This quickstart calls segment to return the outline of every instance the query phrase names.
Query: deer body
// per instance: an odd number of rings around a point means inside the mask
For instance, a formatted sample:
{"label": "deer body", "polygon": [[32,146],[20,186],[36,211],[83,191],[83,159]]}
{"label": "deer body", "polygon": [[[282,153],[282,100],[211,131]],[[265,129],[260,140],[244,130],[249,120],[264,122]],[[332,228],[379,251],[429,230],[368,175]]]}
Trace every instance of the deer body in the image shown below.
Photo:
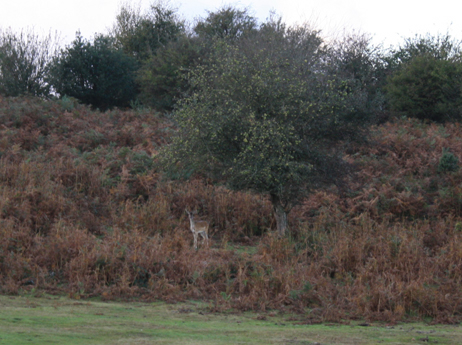
{"label": "deer body", "polygon": [[202,220],[195,221],[194,218],[193,213],[189,212],[190,211],[185,210],[189,217],[190,223],[190,228],[193,234],[194,238],[194,246],[196,250],[197,248],[197,244],[198,236],[199,234],[203,238],[203,242],[206,242],[208,245],[208,233],[209,223],[205,221],[200,221]]}

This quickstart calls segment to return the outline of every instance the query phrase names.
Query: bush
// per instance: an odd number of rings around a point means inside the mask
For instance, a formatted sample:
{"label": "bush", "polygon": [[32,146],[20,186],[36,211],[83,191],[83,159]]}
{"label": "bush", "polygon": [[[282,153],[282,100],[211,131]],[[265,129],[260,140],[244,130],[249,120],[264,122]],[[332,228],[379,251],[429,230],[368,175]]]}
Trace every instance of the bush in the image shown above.
{"label": "bush", "polygon": [[403,113],[410,117],[440,122],[459,119],[461,114],[462,97],[461,93],[462,79],[462,72],[460,42],[454,40],[448,35],[435,37],[428,35],[406,40],[404,45],[389,54],[385,59],[389,76],[385,89],[391,110]]}
{"label": "bush", "polygon": [[380,46],[374,46],[370,36],[353,32],[345,35],[333,43],[329,51],[329,73],[334,76],[343,80],[343,85],[350,96],[351,105],[362,111],[367,118],[372,117],[378,120],[384,120],[383,112],[385,100],[382,89],[386,81],[384,54]]}
{"label": "bush", "polygon": [[48,96],[50,92],[50,86],[45,80],[47,75],[50,62],[57,52],[57,37],[53,38],[51,34],[42,38],[32,31],[22,31],[18,33],[13,33],[11,29],[0,33],[0,94],[7,96],[18,96],[27,94],[35,96]]}
{"label": "bush", "polygon": [[239,9],[229,5],[226,5],[214,12],[209,12],[207,18],[201,18],[195,26],[194,31],[199,37],[206,40],[219,39],[236,40],[255,32],[258,26],[256,18],[255,18],[249,14],[249,10],[245,9]]}
{"label": "bush", "polygon": [[438,60],[460,60],[461,52],[461,42],[453,39],[449,34],[434,36],[428,34],[425,36],[417,36],[405,39],[404,43],[396,49],[391,49],[389,53],[385,58],[389,72],[398,70],[407,63],[419,56],[430,56]]}
{"label": "bush", "polygon": [[151,106],[160,109],[172,110],[177,99],[189,90],[189,83],[186,78],[186,76],[192,66],[194,66],[199,57],[199,50],[200,48],[194,39],[184,36],[175,41],[171,41],[164,47],[159,48],[154,56],[153,54],[143,65],[138,73],[137,79],[140,89],[140,93],[139,98],[144,105]]}
{"label": "bush", "polygon": [[121,49],[127,54],[135,58],[141,63],[149,59],[159,48],[164,47],[171,41],[173,41],[185,31],[183,21],[178,17],[176,9],[172,8],[166,3],[162,1],[154,1],[147,12],[142,13],[139,7],[124,4],[116,18],[116,22],[112,30],[112,35],[115,39],[117,47]]}
{"label": "bush", "polygon": [[392,110],[404,112],[407,116],[441,122],[453,119],[460,119],[461,115],[462,95],[461,96],[462,78],[462,65],[458,62],[447,60],[440,60],[434,57],[426,55],[416,57],[406,64],[390,78],[386,88],[389,101]]}
{"label": "bush", "polygon": [[135,77],[136,61],[122,52],[114,48],[112,40],[108,37],[98,35],[93,42],[88,42],[78,33],[71,45],[61,52],[60,56],[54,60],[50,74],[50,82],[60,95],[74,97],[84,103],[103,110],[116,106],[121,107],[128,107],[136,94]]}
{"label": "bush", "polygon": [[454,172],[459,170],[459,161],[457,157],[447,149],[443,149],[443,153],[439,161],[438,170],[440,172]]}

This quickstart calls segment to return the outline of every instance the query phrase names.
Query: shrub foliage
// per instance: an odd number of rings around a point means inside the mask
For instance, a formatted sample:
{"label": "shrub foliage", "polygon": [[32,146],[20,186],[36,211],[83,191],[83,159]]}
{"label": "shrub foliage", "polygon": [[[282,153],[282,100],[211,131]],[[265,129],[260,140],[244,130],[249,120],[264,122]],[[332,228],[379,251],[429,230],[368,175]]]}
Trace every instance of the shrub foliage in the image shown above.
{"label": "shrub foliage", "polygon": [[461,86],[462,68],[460,50],[460,43],[453,40],[450,35],[433,37],[417,37],[413,39],[408,39],[403,46],[388,57],[388,67],[393,72],[389,77],[386,89],[390,104],[392,110],[403,113],[407,116],[435,121],[460,120],[461,115],[462,95]]}
{"label": "shrub foliage", "polygon": [[19,33],[15,33],[10,29],[3,31],[0,30],[0,94],[7,96],[18,96],[26,94],[36,96],[49,96],[50,90],[50,86],[47,82],[48,70],[51,62],[57,53],[57,38],[50,35],[41,37],[32,31],[23,30]]}
{"label": "shrub foliage", "polygon": [[185,32],[184,24],[179,18],[175,9],[169,7],[166,2],[158,1],[154,1],[146,12],[143,13],[140,8],[126,3],[121,7],[119,14],[116,17],[116,21],[113,27],[111,34],[115,39],[117,47],[123,50],[126,54],[135,58],[141,63],[148,59],[155,54],[159,48],[164,47],[170,42],[175,40]]}
{"label": "shrub foliage", "polygon": [[135,73],[137,66],[134,59],[115,49],[112,41],[109,37],[97,36],[93,42],[86,41],[78,32],[76,38],[54,61],[50,73],[50,82],[58,94],[75,98],[84,103],[104,111],[113,107],[127,107],[136,96]]}
{"label": "shrub foliage", "polygon": [[435,121],[460,120],[462,113],[462,96],[461,92],[462,88],[462,65],[457,62],[445,60],[439,60],[428,55],[416,57],[407,63],[389,79],[387,87],[391,108],[396,111],[402,112],[411,117]]}

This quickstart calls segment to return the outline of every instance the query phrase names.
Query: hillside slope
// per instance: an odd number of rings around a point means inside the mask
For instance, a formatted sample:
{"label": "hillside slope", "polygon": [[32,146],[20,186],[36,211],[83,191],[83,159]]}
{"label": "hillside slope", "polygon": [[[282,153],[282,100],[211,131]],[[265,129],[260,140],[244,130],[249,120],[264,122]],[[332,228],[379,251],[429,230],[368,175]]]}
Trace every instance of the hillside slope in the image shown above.
{"label": "hillside slope", "polygon": [[[0,292],[15,293],[31,288],[68,293],[75,298],[97,295],[106,299],[138,297],[159,298],[170,301],[197,298],[210,300],[215,310],[232,307],[244,310],[290,309],[306,313],[307,321],[362,317],[392,321],[413,317],[430,317],[440,322],[456,322],[462,317],[462,219],[462,173],[456,169],[456,158],[462,158],[460,124],[438,125],[403,119],[374,128],[370,147],[359,147],[346,158],[357,165],[358,173],[350,178],[348,189],[339,194],[329,191],[319,191],[290,214],[291,239],[279,239],[266,230],[274,228],[271,206],[265,196],[234,192],[212,185],[197,177],[188,182],[163,180],[154,160],[159,148],[166,143],[174,127],[165,119],[153,113],[116,110],[100,114],[68,101],[52,102],[26,98],[0,98]],[[197,210],[212,226],[212,246],[194,251],[184,208]]]}

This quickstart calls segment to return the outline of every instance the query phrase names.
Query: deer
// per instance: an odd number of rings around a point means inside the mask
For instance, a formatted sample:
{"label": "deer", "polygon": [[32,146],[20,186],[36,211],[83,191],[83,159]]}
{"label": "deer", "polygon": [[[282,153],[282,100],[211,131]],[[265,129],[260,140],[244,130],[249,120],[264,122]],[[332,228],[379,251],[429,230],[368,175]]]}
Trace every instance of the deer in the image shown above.
{"label": "deer", "polygon": [[188,211],[186,208],[185,210],[189,217],[190,223],[190,228],[193,234],[194,238],[194,246],[197,251],[197,243],[198,235],[201,235],[203,239],[203,244],[205,241],[208,245],[208,234],[209,222],[200,220],[196,221],[194,219],[193,213]]}

